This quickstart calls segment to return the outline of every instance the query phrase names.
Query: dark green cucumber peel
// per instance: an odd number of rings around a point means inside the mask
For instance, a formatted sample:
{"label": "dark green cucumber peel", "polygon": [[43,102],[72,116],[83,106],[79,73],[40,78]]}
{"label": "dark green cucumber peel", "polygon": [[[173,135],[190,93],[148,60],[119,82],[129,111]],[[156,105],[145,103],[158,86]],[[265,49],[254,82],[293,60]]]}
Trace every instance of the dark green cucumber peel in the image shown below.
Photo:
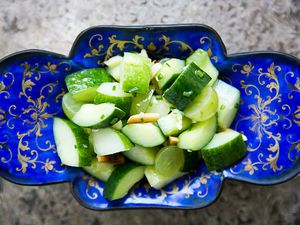
{"label": "dark green cucumber peel", "polygon": [[[142,167],[142,166],[136,163],[129,162],[118,166],[117,166],[110,176],[105,184],[103,192],[103,196],[107,199],[112,200],[118,199],[116,198],[115,197],[115,192],[120,188],[119,186],[119,182],[130,172],[138,167]],[[135,181],[138,182],[139,180]]]}
{"label": "dark green cucumber peel", "polygon": [[184,159],[184,164],[181,170],[183,172],[190,172],[190,171],[198,168],[200,164],[201,159],[201,155],[199,158],[199,152],[195,151],[190,152],[185,150],[183,150],[185,161]]}
{"label": "dark green cucumber peel", "polygon": [[163,96],[173,105],[180,110],[184,110],[197,96],[208,83],[211,79],[209,75],[203,71],[196,65],[196,64],[192,63],[185,67],[183,71],[177,78],[173,84],[164,92]]}
{"label": "dark green cucumber peel", "polygon": [[[110,74],[103,68],[92,68],[90,69],[80,70],[80,71],[70,74],[65,77],[65,81],[67,88],[71,95],[74,95],[84,90],[91,88],[95,89],[94,91],[96,95],[96,90],[99,85],[105,82],[111,82],[112,78]],[[91,100],[93,100],[94,96],[90,96]]]}
{"label": "dark green cucumber peel", "polygon": [[211,170],[216,170],[223,169],[226,167],[230,166],[235,163],[241,159],[245,156],[247,152],[247,148],[245,143],[243,140],[242,135],[240,135],[236,137],[236,138],[229,142],[215,148],[210,149],[206,149],[205,147],[201,150],[202,156],[208,169]]}
{"label": "dark green cucumber peel", "polygon": [[[85,132],[83,128],[79,126],[68,120],[59,118],[62,120],[67,124],[72,131],[76,140],[76,146],[74,146],[77,150],[78,151],[79,165],[80,167],[89,166],[91,165],[92,159],[94,155],[95,154],[91,151],[88,136],[86,132]],[[82,138],[77,138],[77,137],[81,137]]]}

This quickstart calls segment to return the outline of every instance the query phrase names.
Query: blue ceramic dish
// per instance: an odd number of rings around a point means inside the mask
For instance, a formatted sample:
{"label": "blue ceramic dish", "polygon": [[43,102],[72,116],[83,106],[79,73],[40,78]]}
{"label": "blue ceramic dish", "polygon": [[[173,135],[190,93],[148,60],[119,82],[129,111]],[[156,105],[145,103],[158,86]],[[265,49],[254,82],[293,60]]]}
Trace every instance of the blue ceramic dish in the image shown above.
{"label": "blue ceramic dish", "polygon": [[[201,208],[213,202],[218,196],[224,179],[234,179],[259,184],[274,184],[286,181],[300,172],[300,61],[292,56],[276,52],[257,52],[228,55],[220,37],[214,30],[207,26],[191,24],[192,25],[173,25],[133,27],[103,26],[89,28],[78,36],[68,56],[37,50],[29,50],[13,54],[0,61],[0,176],[18,184],[35,185],[63,182],[70,182],[73,195],[85,206],[96,210],[119,208],[159,207],[164,208]],[[103,66],[104,60],[127,51],[138,51],[144,47],[152,58],[172,57],[185,58],[195,49],[200,48],[208,50],[213,63],[220,72],[221,78],[238,88],[241,92],[242,102],[237,116],[232,127],[248,136],[248,152],[245,158],[232,167],[220,172],[209,172],[203,163],[196,171],[177,180],[160,191],[152,189],[144,182],[140,183],[124,198],[110,203],[102,195],[104,183],[91,177],[80,169],[62,166],[57,154],[52,132],[52,116],[64,117],[61,107],[61,98],[66,90],[63,78],[68,74],[86,68]]]}

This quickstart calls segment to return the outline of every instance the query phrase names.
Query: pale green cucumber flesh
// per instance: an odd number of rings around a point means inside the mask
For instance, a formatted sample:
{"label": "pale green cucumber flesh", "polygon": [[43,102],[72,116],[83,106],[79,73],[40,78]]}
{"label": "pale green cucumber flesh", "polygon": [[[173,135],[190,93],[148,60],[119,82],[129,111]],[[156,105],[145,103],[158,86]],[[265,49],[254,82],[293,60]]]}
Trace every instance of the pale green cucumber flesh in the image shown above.
{"label": "pale green cucumber flesh", "polygon": [[53,120],[53,129],[54,137],[58,155],[60,158],[63,164],[70,166],[76,167],[89,166],[91,163],[92,157],[92,153],[89,148],[88,136],[82,128],[71,122],[71,121],[55,117]]}
{"label": "pale green cucumber flesh", "polygon": [[104,61],[104,64],[108,66],[108,68],[114,68],[120,65],[123,59],[123,57],[118,55],[116,56],[114,56],[109,59],[106,61]]}
{"label": "pale green cucumber flesh", "polygon": [[124,156],[131,160],[141,164],[144,165],[153,165],[155,160],[156,153],[157,153],[159,149],[155,147],[144,147],[137,145],[133,147],[128,151],[123,152]]}
{"label": "pale green cucumber flesh", "polygon": [[169,114],[163,117],[162,117],[157,121],[158,125],[164,134],[166,136],[170,136],[179,134],[179,133],[183,128],[183,117],[182,113],[177,110],[174,110]]}
{"label": "pale green cucumber flesh", "polygon": [[144,147],[154,147],[162,144],[165,140],[165,138],[161,131],[158,127],[151,123],[137,123],[133,124],[129,124],[125,126],[122,128],[122,132],[134,143],[138,145],[140,145]]}
{"label": "pale green cucumber flesh", "polygon": [[245,143],[241,134],[235,131],[231,130],[226,131],[215,134],[213,138],[208,145],[201,150],[203,159],[204,159],[206,165],[209,170],[214,170],[223,169],[235,163],[245,156],[247,152],[247,148]]}
{"label": "pale green cucumber flesh", "polygon": [[133,145],[130,141],[124,134],[117,130],[112,128],[104,128],[93,131],[91,135],[95,153],[100,156],[107,155],[115,154],[116,153],[130,150],[133,146]]}
{"label": "pale green cucumber flesh", "polygon": [[184,111],[185,116],[193,120],[193,122],[205,121],[216,113],[218,108],[218,96],[216,92],[212,87],[208,86],[203,89],[203,90],[187,107]]}
{"label": "pale green cucumber flesh", "polygon": [[231,125],[235,117],[239,107],[240,101],[240,91],[234,87],[228,84],[221,80],[217,80],[214,86],[214,88],[218,96],[219,101],[218,104],[218,126],[221,128],[229,128]]}
{"label": "pale green cucumber flesh", "polygon": [[122,198],[126,195],[133,186],[135,184],[139,181],[144,177],[144,167],[134,163],[127,163],[117,167],[113,172],[107,181],[104,188],[103,193],[104,197],[109,200],[114,200]]}
{"label": "pale green cucumber flesh", "polygon": [[111,82],[112,78],[107,72],[104,68],[94,68],[90,69],[87,69],[79,71],[76,72],[66,76],[65,78],[65,82],[69,92],[76,101],[87,102],[93,102],[93,100],[95,96],[97,87],[102,83],[105,82]]}
{"label": "pale green cucumber flesh", "polygon": [[63,96],[62,101],[62,108],[66,116],[70,119],[74,118],[73,117],[79,110],[82,105],[82,103],[74,100],[71,95],[70,93],[67,93]]}
{"label": "pale green cucumber flesh", "polygon": [[96,178],[105,182],[106,182],[112,173],[116,166],[117,165],[115,165],[111,163],[105,163],[99,162],[97,159],[93,159],[91,165],[87,167],[83,167],[84,170],[91,175]]}
{"label": "pale green cucumber flesh", "polygon": [[73,122],[78,125],[82,127],[101,128],[109,126],[115,123],[119,120],[123,118],[125,116],[125,112],[123,110],[116,108],[114,104],[110,103],[103,103],[98,105],[92,104],[83,104],[80,109],[74,116],[72,119]]}
{"label": "pale green cucumber flesh", "polygon": [[184,175],[186,173],[180,172],[179,172],[175,174],[172,176],[164,176],[160,174],[156,171],[154,166],[147,166],[145,169],[145,175],[147,179],[150,186],[156,189],[160,189],[164,187],[168,184],[180,177]]}
{"label": "pale green cucumber flesh", "polygon": [[217,121],[216,116],[214,116],[205,121],[199,122],[195,124],[189,129],[183,132],[179,135],[179,141],[177,145],[180,148],[184,149],[198,151],[196,150],[201,150],[204,146],[208,144],[213,137],[216,132],[217,128]]}
{"label": "pale green cucumber flesh", "polygon": [[170,111],[170,104],[163,100],[162,96],[152,96],[151,100],[150,101],[149,105],[146,110],[145,112],[148,113],[158,113],[160,117],[167,116]]}
{"label": "pale green cucumber flesh", "polygon": [[141,112],[146,112],[150,104],[154,91],[153,89],[149,89],[151,90],[146,94],[142,94],[136,93],[134,97],[131,105],[130,114],[131,115],[139,114]]}

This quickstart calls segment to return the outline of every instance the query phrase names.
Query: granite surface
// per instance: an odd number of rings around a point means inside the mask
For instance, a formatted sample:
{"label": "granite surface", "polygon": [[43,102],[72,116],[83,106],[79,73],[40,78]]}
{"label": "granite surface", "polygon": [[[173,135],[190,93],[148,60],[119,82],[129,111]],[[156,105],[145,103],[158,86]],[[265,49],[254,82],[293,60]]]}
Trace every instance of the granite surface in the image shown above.
{"label": "granite surface", "polygon": [[[300,0],[246,1],[230,0],[222,1],[210,0],[202,1],[154,0],[132,1],[118,0],[91,0],[87,3],[79,0],[56,0],[48,1],[26,0],[22,1],[0,0],[0,57],[21,50],[31,48],[45,49],[67,55],[73,41],[80,31],[92,25],[111,24],[149,24],[172,23],[203,23],[214,27],[223,39],[229,53],[253,50],[261,50],[270,49],[284,52],[300,57]],[[180,210],[136,210],[97,212],[83,208],[72,196],[68,184],[59,184],[39,187],[21,186],[4,181],[0,187],[0,225],[37,225],[44,224],[69,225],[73,224],[84,225],[108,224],[112,225],[123,224],[187,224],[192,225],[208,224],[213,225],[217,224],[244,225],[265,224],[300,225],[300,176],[283,184],[272,186],[259,186],[233,181],[226,181],[220,198],[212,205],[204,209],[188,211]]]}

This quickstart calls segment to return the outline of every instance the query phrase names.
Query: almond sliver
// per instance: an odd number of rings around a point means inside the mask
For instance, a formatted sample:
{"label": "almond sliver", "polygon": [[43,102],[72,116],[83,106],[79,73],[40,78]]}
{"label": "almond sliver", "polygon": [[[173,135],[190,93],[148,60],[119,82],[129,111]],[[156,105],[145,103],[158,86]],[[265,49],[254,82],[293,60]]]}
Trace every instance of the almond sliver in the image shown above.
{"label": "almond sliver", "polygon": [[128,124],[137,123],[141,123],[154,122],[158,120],[159,118],[159,114],[157,113],[138,113],[140,114],[133,115],[129,118],[127,122]]}

